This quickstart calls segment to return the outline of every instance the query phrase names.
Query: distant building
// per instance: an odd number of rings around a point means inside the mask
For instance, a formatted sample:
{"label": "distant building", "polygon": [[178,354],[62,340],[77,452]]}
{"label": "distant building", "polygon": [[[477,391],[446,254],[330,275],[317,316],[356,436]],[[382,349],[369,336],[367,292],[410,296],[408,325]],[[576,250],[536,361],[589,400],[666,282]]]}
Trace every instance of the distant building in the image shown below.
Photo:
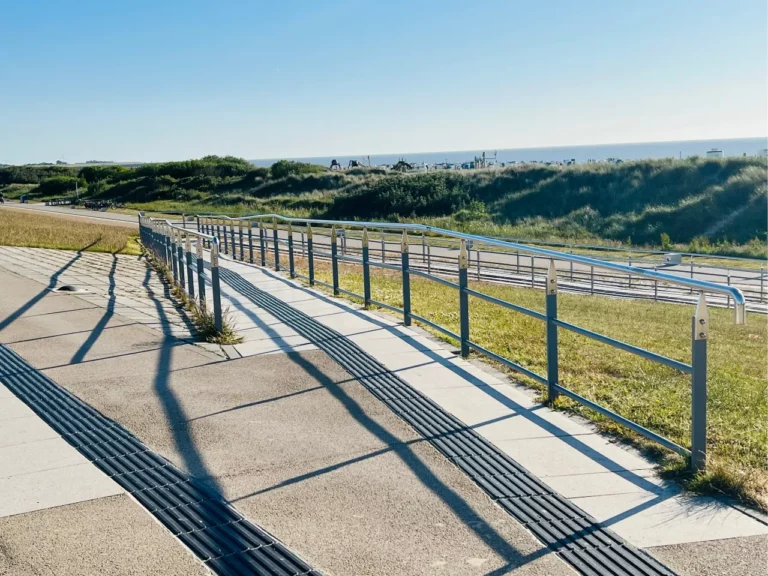
{"label": "distant building", "polygon": [[706,152],[706,157],[709,158],[722,158],[723,156],[723,151],[720,149],[713,148]]}

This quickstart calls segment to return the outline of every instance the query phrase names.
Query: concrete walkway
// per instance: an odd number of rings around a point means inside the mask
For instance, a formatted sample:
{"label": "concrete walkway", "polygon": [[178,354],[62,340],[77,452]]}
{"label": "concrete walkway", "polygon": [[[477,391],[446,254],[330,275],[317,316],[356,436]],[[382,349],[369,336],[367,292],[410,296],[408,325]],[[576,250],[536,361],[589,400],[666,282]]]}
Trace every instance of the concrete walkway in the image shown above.
{"label": "concrete walkway", "polygon": [[[416,329],[405,328],[391,316],[361,310],[340,299],[334,299],[266,269],[222,258],[221,264],[268,293],[347,337],[403,380],[473,428],[571,501],[634,545],[662,553],[671,546],[683,556],[702,542],[729,544],[728,539],[756,537],[754,549],[768,562],[765,548],[768,523],[763,515],[746,513],[719,499],[686,495],[675,485],[667,485],[654,473],[654,464],[629,448],[607,441],[588,422],[553,411],[534,401],[532,394],[502,375],[479,364],[461,359],[437,340]],[[228,349],[231,356],[263,355],[281,351],[314,349],[315,345],[224,282],[222,290],[238,330],[247,338],[244,343]]]}
{"label": "concrete walkway", "polygon": [[[61,272],[76,253],[32,251],[24,256],[51,268],[16,265],[17,274],[38,274],[34,281],[0,271],[0,340],[60,384],[140,437],[147,445],[220,492],[253,521],[263,526],[317,567],[330,574],[569,574],[573,572],[456,468],[307,339],[228,285],[221,286],[231,313],[246,341],[223,351],[236,360],[228,362],[176,337],[184,334],[172,326],[161,291],[144,292],[156,310],[156,322],[141,323],[110,312],[110,298],[90,302],[48,290],[84,257]],[[459,359],[439,342],[386,316],[357,310],[346,303],[301,287],[270,271],[222,259],[222,264],[266,292],[344,335],[413,387],[468,424],[576,504],[636,545],[644,548],[681,574],[744,575],[758,573],[766,566],[766,524],[714,499],[686,498],[654,477],[652,465],[636,454],[604,440],[586,424],[536,404],[528,392],[482,366]],[[14,549],[16,559],[34,558],[31,540],[21,538]],[[44,530],[16,515],[23,530]],[[138,264],[125,280],[146,274]]]}

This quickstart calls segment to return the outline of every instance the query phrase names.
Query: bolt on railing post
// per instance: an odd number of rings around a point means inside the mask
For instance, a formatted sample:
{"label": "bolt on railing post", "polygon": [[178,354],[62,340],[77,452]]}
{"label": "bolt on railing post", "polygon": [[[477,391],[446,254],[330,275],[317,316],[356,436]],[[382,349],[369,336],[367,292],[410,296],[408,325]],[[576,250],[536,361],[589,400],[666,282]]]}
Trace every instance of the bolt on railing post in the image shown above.
{"label": "bolt on railing post", "polygon": [[557,318],[557,275],[554,260],[550,260],[549,270],[547,275],[546,296],[546,312],[547,324],[546,331],[547,353],[547,374],[548,392],[547,399],[549,403],[554,402],[558,395],[555,387],[558,383],[559,378],[558,371],[558,335],[557,326],[554,322]]}
{"label": "bolt on railing post", "polygon": [[243,228],[243,222],[241,219],[238,223],[238,230],[240,250],[240,260],[245,261],[244,241]]}
{"label": "bolt on railing post", "polygon": [[265,231],[263,221],[259,220],[258,222],[259,228],[260,258],[260,262],[262,267],[266,267],[266,258],[265,235]]}
{"label": "bolt on railing post", "polygon": [[407,231],[403,230],[401,245],[401,260],[402,278],[403,300],[404,326],[409,326],[412,324],[411,311],[411,300],[409,262],[409,248]]}
{"label": "bolt on railing post", "polygon": [[273,218],[273,238],[274,256],[274,260],[275,270],[279,271],[280,267],[279,262],[279,253],[278,230],[277,222],[276,218]]}
{"label": "bolt on railing post", "polygon": [[211,272],[211,280],[213,301],[214,317],[214,324],[217,331],[221,332],[223,325],[219,271],[219,243],[218,238],[214,238],[212,244],[210,256]]}
{"label": "bolt on railing post", "polygon": [[177,259],[178,253],[176,243],[176,229],[170,228],[169,232],[170,242],[172,261],[172,272],[174,283],[178,283],[178,268]]}
{"label": "bolt on railing post", "polygon": [[293,236],[292,225],[289,221],[288,226],[288,241],[289,263],[289,274],[290,278],[295,278],[295,266],[294,249]]}
{"label": "bolt on railing post", "polygon": [[369,241],[367,229],[364,226],[362,236],[362,261],[363,273],[364,295],[364,306],[367,310],[370,306],[371,296],[370,275],[369,254]]}
{"label": "bolt on railing post", "polygon": [[247,224],[248,224],[248,230],[247,237],[248,235],[249,255],[249,263],[254,264],[253,242],[252,233],[252,222],[250,219]]}
{"label": "bolt on railing post", "polygon": [[178,237],[177,246],[178,271],[179,275],[178,281],[182,291],[186,291],[186,282],[184,270],[184,264],[185,260],[184,255],[184,249],[182,243],[182,234],[181,230],[177,230]]}
{"label": "bolt on railing post", "polygon": [[195,295],[194,282],[194,274],[192,262],[191,239],[189,232],[186,234],[185,253],[187,272],[187,290],[190,297],[194,299]]}
{"label": "bolt on railing post", "polygon": [[694,317],[692,319],[692,405],[691,450],[691,467],[693,471],[701,471],[706,467],[707,437],[707,342],[709,331],[709,317],[705,295],[701,292]]}
{"label": "bolt on railing post", "polygon": [[335,225],[331,228],[331,253],[332,275],[332,287],[334,296],[339,296],[339,281],[338,268],[337,253],[338,249],[337,242],[337,231]]}
{"label": "bolt on railing post", "polygon": [[308,273],[309,283],[310,286],[314,286],[315,282],[314,277],[314,265],[313,242],[312,229],[310,224],[308,222],[306,231],[307,245]]}
{"label": "bolt on railing post", "polygon": [[461,244],[459,256],[459,301],[460,323],[460,351],[462,357],[466,357],[470,354],[469,343],[470,338],[469,327],[469,320],[468,295],[466,291],[468,287],[468,278],[469,258],[465,240],[461,240]]}
{"label": "bolt on railing post", "polygon": [[199,237],[196,243],[196,262],[198,282],[198,297],[201,309],[206,310],[207,303],[206,303],[205,280],[205,273],[203,253],[204,243],[203,238]]}

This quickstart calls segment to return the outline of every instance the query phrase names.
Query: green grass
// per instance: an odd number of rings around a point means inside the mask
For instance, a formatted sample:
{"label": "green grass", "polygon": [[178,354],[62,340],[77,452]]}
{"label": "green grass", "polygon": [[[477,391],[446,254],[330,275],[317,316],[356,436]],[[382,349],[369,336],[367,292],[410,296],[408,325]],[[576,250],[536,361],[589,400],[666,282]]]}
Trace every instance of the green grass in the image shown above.
{"label": "green grass", "polygon": [[[765,369],[768,360],[766,318],[756,314],[749,315],[746,326],[733,324],[733,310],[711,309],[711,333],[708,347],[709,425],[709,457],[707,473],[691,476],[683,459],[662,449],[612,421],[563,397],[559,398],[555,407],[580,414],[597,423],[601,430],[635,444],[659,460],[666,474],[701,493],[722,492],[762,509],[768,509],[768,469],[765,462],[768,445],[768,386]],[[684,446],[690,446],[690,376],[570,332],[559,330],[559,366],[562,385]],[[559,318],[574,324],[690,364],[692,306],[633,301],[560,293],[558,297]],[[470,297],[470,331],[472,341],[540,374],[546,374],[545,326],[541,321]],[[425,279],[411,277],[412,311],[457,333],[459,329],[458,296],[455,290]],[[471,288],[543,313],[544,297],[542,291],[470,281]],[[402,307],[400,276],[372,268],[372,298],[394,306]],[[340,265],[340,287],[362,294],[362,276],[359,266]],[[316,277],[330,283],[330,269],[325,263],[316,262]],[[543,386],[514,372],[514,378],[543,393]],[[424,326],[439,337],[450,342],[442,334]],[[495,366],[509,372],[503,365]]]}
{"label": "green grass", "polygon": [[136,255],[140,254],[140,247],[138,243],[138,232],[126,226],[96,223],[74,217],[44,214],[0,207],[0,245],[75,250],[82,250]]}

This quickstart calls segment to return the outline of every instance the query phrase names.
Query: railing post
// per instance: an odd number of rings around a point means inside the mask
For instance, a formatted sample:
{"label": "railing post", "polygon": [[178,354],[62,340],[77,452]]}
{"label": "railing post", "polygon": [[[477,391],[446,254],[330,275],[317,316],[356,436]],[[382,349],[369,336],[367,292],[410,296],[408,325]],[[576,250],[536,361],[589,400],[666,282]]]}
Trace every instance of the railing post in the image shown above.
{"label": "railing post", "polygon": [[223,221],[222,225],[224,242],[224,253],[227,254],[229,253],[228,239],[227,234],[226,225],[226,221]]}
{"label": "railing post", "polygon": [[428,242],[427,245],[427,274],[431,274],[432,270],[431,269],[431,246]]}
{"label": "railing post", "polygon": [[[632,289],[632,277],[631,272],[628,276],[628,289]],[[631,253],[628,257],[628,266],[631,267],[632,265],[632,260]]]}
{"label": "railing post", "polygon": [[188,293],[190,297],[194,299],[195,295],[194,282],[194,274],[192,262],[191,242],[191,238],[189,233],[186,234],[185,250],[186,254],[185,253],[187,272],[187,283]]}
{"label": "railing post", "polygon": [[171,253],[172,259],[172,272],[174,283],[178,283],[178,268],[177,259],[178,253],[176,243],[176,231],[174,228],[170,228],[169,232]]}
{"label": "railing post", "polygon": [[[658,295],[658,279],[654,278],[654,301],[657,301]],[[657,266],[654,266],[654,272],[658,271],[657,270]]]}
{"label": "railing post", "polygon": [[313,287],[315,283],[314,278],[314,265],[313,244],[313,240],[311,224],[308,223],[307,226],[306,236],[307,240],[307,248],[308,270],[309,285]]}
{"label": "railing post", "polygon": [[476,250],[477,257],[476,258],[476,264],[477,280],[479,281],[481,278],[481,254],[480,249]]}
{"label": "railing post", "polygon": [[[731,284],[731,272],[729,267],[727,270],[727,285],[730,286]],[[731,301],[730,293],[728,296],[727,294],[727,309],[730,309]]]}
{"label": "railing post", "polygon": [[229,222],[230,229],[231,247],[231,257],[233,260],[237,259],[235,235],[234,225],[234,221],[230,219]]}
{"label": "railing post", "polygon": [[305,232],[301,231],[300,233],[301,243],[301,251],[302,257],[306,258]]}
{"label": "railing post", "polygon": [[401,246],[401,263],[402,273],[403,295],[404,326],[410,326],[412,322],[411,316],[410,285],[409,258],[408,240],[407,231],[403,231]]}
{"label": "railing post", "polygon": [[214,314],[214,324],[217,331],[221,332],[223,325],[219,271],[219,243],[218,238],[214,238],[211,249],[210,257],[211,265],[211,278],[213,302]]}
{"label": "railing post", "polygon": [[691,444],[691,467],[693,471],[702,471],[706,466],[707,422],[707,342],[709,331],[709,317],[704,293],[701,293],[692,322],[692,421]]}
{"label": "railing post", "polygon": [[183,212],[182,215],[182,228],[186,230],[186,216]]}
{"label": "railing post", "polygon": [[288,241],[289,263],[289,274],[290,278],[295,278],[295,262],[294,251],[293,236],[292,225],[290,221],[288,224]]}
{"label": "railing post", "polygon": [[279,252],[278,231],[277,222],[276,218],[273,218],[273,238],[274,254],[274,258],[275,270],[279,271],[280,268],[279,263]]}
{"label": "railing post", "polygon": [[520,252],[518,249],[516,252],[516,274],[520,274]]}
{"label": "railing post", "polygon": [[170,231],[169,227],[165,224],[162,225],[164,231],[163,236],[165,252],[165,263],[167,267],[172,267],[172,263],[173,255],[171,244]]}
{"label": "railing post", "polygon": [[363,228],[362,239],[362,261],[363,273],[364,295],[364,306],[367,310],[370,306],[371,295],[370,276],[369,253],[369,241],[367,228]]}
{"label": "railing post", "polygon": [[422,258],[421,259],[423,264],[426,260],[426,244],[425,235],[423,231],[422,231],[421,235],[422,255],[421,253]]}
{"label": "railing post", "polygon": [[760,275],[760,301],[762,302],[764,298],[764,268],[761,264]]}
{"label": "railing post", "polygon": [[201,223],[200,218],[199,216],[195,216],[196,220],[196,225],[198,233],[202,232],[201,227]]}
{"label": "railing post", "polygon": [[381,258],[382,262],[386,263],[386,254],[385,237],[385,233],[383,229],[382,228],[381,239]]}
{"label": "railing post", "polygon": [[547,365],[548,401],[550,404],[555,401],[558,395],[555,387],[558,383],[558,339],[557,326],[554,322],[557,318],[557,275],[554,260],[550,260],[549,270],[547,275],[546,298],[546,308],[547,326],[546,330],[547,352]]}
{"label": "railing post", "polygon": [[462,357],[467,357],[470,351],[469,346],[470,335],[469,330],[469,316],[468,295],[466,291],[468,287],[468,269],[469,265],[468,252],[465,240],[461,240],[461,244],[459,258],[459,295],[460,329],[460,351]]}
{"label": "railing post", "polygon": [[249,260],[250,264],[254,264],[253,242],[252,233],[252,222],[250,219],[248,222],[248,234],[249,256]]}
{"label": "railing post", "polygon": [[342,247],[342,255],[346,256],[347,254],[346,229],[342,228],[340,233],[341,237]]}
{"label": "railing post", "polygon": [[205,282],[205,273],[203,251],[203,245],[204,243],[203,238],[199,237],[196,243],[196,262],[198,281],[198,297],[201,309],[206,310],[207,305],[206,301]]}
{"label": "railing post", "polygon": [[238,223],[238,230],[240,249],[240,260],[245,261],[244,241],[243,230],[243,222],[241,219]]}
{"label": "railing post", "polygon": [[331,253],[332,275],[332,280],[333,296],[339,296],[339,286],[338,269],[337,252],[338,248],[337,243],[337,231],[335,225],[333,225],[331,231]]}
{"label": "railing post", "polygon": [[266,259],[265,236],[265,231],[263,221],[259,219],[258,223],[259,227],[260,257],[261,266],[264,267],[266,266]]}
{"label": "railing post", "polygon": [[590,266],[590,294],[594,295],[594,266]]}
{"label": "railing post", "polygon": [[178,280],[180,286],[183,291],[186,291],[186,282],[184,270],[184,260],[185,262],[184,253],[184,249],[182,245],[182,234],[181,230],[177,230],[178,235],[177,242],[177,249],[178,271],[179,276]]}

